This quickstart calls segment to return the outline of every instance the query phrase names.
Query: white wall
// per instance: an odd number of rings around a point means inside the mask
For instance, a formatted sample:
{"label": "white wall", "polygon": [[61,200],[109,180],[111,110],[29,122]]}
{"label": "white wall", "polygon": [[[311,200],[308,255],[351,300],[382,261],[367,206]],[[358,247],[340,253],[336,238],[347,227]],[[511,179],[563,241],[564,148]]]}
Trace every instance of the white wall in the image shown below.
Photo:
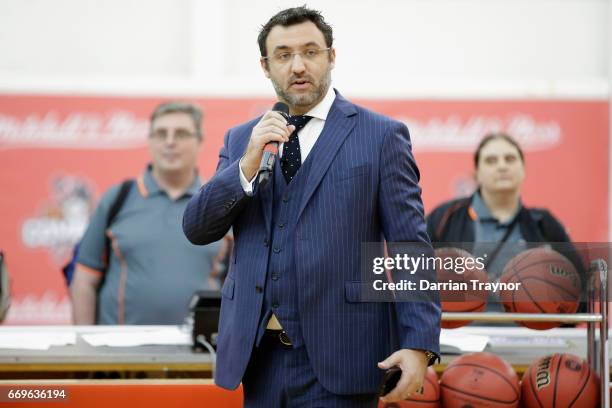
{"label": "white wall", "polygon": [[[335,84],[348,96],[388,97],[569,97],[602,98],[608,97],[611,71],[610,0],[315,0],[308,5],[320,9],[334,27],[338,59],[334,77]],[[258,28],[275,12],[302,2],[263,0],[199,1],[195,0],[0,0],[0,92],[56,92],[128,94],[271,95],[271,87],[260,71],[256,41]]]}

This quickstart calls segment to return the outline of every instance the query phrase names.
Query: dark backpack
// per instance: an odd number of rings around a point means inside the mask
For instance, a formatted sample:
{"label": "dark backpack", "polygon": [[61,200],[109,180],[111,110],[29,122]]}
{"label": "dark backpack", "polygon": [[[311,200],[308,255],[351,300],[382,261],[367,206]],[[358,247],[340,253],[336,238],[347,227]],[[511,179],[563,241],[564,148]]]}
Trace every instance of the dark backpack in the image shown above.
{"label": "dark backpack", "polygon": [[[130,179],[122,182],[118,193],[114,201],[111,206],[106,218],[105,231],[109,228],[118,214],[126,200],[128,194],[135,181]],[[70,286],[74,273],[79,252],[80,242],[75,245],[73,251],[73,255],[69,262],[62,268],[63,275],[67,286]],[[110,257],[110,239],[105,235],[105,251],[108,260]]]}

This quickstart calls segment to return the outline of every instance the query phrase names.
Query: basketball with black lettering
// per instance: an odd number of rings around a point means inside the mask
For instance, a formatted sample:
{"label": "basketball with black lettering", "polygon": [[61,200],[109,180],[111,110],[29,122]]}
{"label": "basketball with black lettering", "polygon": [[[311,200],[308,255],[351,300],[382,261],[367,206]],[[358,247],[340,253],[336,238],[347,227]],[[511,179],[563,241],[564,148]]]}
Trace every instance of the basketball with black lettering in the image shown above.
{"label": "basketball with black lettering", "polygon": [[463,355],[452,361],[443,373],[440,382],[441,401],[444,408],[461,408],[470,407],[475,408],[494,407],[515,408],[519,407],[520,393],[519,378],[511,366],[497,355],[487,352],[480,352]]}
{"label": "basketball with black lettering", "polygon": [[525,373],[521,384],[522,394],[522,407],[527,408],[537,408],[546,407],[567,408],[571,407],[580,408],[599,407],[599,382],[598,377],[585,360],[571,354],[554,354],[539,359],[532,363]]}
{"label": "basketball with black lettering", "polygon": [[[435,249],[437,278],[442,311],[447,312],[481,312],[485,310],[487,302],[488,291],[480,285],[488,283],[487,274],[483,264],[475,258],[469,252],[459,248],[451,247],[444,247]],[[441,323],[443,328],[457,328],[469,324],[471,320],[452,321],[446,320]]]}
{"label": "basketball with black lettering", "polygon": [[[582,285],[580,277],[574,265],[564,256],[558,252],[547,247],[539,247],[522,252],[509,261],[504,270],[499,282],[515,284],[513,290],[500,289],[500,300],[507,312],[516,313],[575,313],[578,309]],[[556,322],[532,322],[524,321],[516,323],[534,329],[543,330],[557,327],[562,323]]]}

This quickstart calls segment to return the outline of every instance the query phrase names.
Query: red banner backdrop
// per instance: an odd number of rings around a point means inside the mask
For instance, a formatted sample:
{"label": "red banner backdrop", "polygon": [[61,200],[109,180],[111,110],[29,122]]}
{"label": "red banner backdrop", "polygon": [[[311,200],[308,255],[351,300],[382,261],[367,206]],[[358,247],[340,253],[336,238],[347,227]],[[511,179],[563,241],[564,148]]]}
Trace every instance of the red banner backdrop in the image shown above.
{"label": "red banner backdrop", "polygon": [[[111,185],[141,172],[147,163],[146,139],[149,114],[162,98],[136,98],[0,95],[0,239],[0,249],[5,252],[12,283],[13,301],[6,324],[49,324],[69,322],[70,307],[60,269],[86,226],[88,217],[101,193]],[[371,109],[405,122],[411,131],[414,151],[422,176],[423,197],[427,211],[444,200],[469,193],[474,189],[472,155],[479,140],[488,130],[506,130],[517,138],[525,150],[527,174],[523,197],[525,205],[547,207],[563,222],[575,241],[608,241],[608,103],[604,101],[462,101],[362,100],[357,102]],[[197,99],[205,113],[205,139],[200,160],[200,173],[205,178],[210,177],[214,171],[225,131],[230,127],[254,117],[272,105],[273,99]]]}

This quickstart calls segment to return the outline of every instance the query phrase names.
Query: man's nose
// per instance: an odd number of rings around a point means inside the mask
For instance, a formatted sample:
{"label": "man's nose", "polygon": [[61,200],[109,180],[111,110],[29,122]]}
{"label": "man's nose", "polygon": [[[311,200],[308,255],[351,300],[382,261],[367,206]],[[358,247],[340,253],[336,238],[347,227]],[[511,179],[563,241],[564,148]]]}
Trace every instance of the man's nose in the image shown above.
{"label": "man's nose", "polygon": [[305,67],[304,62],[302,58],[302,55],[298,53],[294,53],[291,65],[292,72],[296,73],[300,73],[305,71]]}
{"label": "man's nose", "polygon": [[176,144],[175,143],[176,141],[175,132],[172,131],[168,133],[165,139],[165,144],[170,145]]}

